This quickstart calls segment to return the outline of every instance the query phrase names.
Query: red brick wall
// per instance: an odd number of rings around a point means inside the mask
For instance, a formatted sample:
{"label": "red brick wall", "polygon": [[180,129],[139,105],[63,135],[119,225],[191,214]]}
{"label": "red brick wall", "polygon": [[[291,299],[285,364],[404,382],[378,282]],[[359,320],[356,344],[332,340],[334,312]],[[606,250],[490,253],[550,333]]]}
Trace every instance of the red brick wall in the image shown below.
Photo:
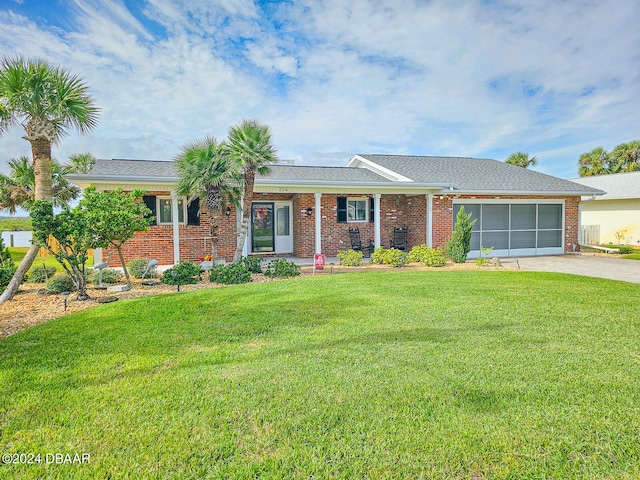
{"label": "red brick wall", "polygon": [[[412,246],[426,243],[426,195],[381,195],[381,239],[384,246],[388,248],[395,227],[409,227],[409,250]],[[315,198],[313,194],[256,194],[253,201],[293,201],[293,255],[302,258],[314,257],[315,249]],[[337,223],[337,197],[346,195],[323,194],[321,198],[322,252],[329,256],[335,256],[338,250],[345,250],[351,247],[348,231],[349,227],[359,227],[363,244],[374,236],[374,222]],[[147,232],[137,233],[134,238],[125,243],[124,250],[125,261],[140,257],[157,259],[161,265],[173,264],[173,234],[171,225],[153,225]],[[180,260],[194,260],[211,254],[211,243],[208,214],[205,207],[201,213],[199,226],[181,225],[179,229],[180,239]],[[433,247],[442,248],[451,235],[453,227],[452,197],[433,195]],[[235,252],[237,239],[236,232],[237,223],[235,206],[230,205],[231,211],[230,216],[222,215],[218,243],[218,257],[231,262]],[[577,243],[578,223],[578,204],[581,197],[542,196],[544,197],[528,197],[533,201],[541,199],[565,199],[565,251],[572,251],[572,244]],[[121,266],[116,253],[112,258],[110,265]],[[516,196],[499,196],[503,200],[527,198]],[[491,196],[474,196],[479,201],[495,197]],[[103,259],[112,251],[104,250]],[[308,207],[312,207],[312,215],[307,215]],[[471,196],[460,196],[461,199],[471,199]],[[351,195],[356,198],[370,195]],[[168,195],[162,192],[157,195]]]}

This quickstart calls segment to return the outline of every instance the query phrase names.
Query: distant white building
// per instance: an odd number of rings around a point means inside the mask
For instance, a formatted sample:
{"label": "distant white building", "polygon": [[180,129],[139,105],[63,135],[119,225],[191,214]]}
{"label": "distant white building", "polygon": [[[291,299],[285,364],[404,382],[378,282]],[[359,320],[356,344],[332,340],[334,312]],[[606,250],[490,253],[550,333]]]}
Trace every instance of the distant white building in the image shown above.
{"label": "distant white building", "polygon": [[[624,244],[635,245],[640,245],[640,172],[631,172],[578,178],[571,180],[577,183],[604,191],[605,195],[592,197],[584,197],[580,205],[580,222],[583,228],[590,226],[599,226],[599,244],[617,243],[615,233],[626,229]],[[598,228],[593,228],[595,232]]]}

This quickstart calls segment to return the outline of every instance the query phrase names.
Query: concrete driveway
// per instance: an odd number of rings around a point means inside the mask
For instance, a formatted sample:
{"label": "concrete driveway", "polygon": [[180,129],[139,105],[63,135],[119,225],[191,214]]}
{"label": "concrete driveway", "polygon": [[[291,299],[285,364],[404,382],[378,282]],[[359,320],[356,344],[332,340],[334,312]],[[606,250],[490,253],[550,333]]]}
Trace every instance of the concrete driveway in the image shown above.
{"label": "concrete driveway", "polygon": [[[627,260],[613,256],[600,256],[585,254],[569,254],[557,256],[523,257],[517,259],[522,270],[553,272],[564,273],[618,280],[636,283],[640,283],[640,261],[634,260]],[[510,265],[513,259],[505,259],[504,265]]]}

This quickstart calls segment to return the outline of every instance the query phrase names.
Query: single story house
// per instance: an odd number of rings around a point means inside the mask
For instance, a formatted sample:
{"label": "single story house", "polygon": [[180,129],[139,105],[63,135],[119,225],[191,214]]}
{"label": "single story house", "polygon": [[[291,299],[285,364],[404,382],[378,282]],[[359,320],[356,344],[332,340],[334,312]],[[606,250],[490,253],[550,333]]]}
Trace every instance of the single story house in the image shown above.
{"label": "single story house", "polygon": [[618,244],[615,233],[627,230],[622,243],[633,245],[640,245],[640,172],[630,172],[577,178],[571,180],[587,187],[603,190],[606,194],[599,196],[583,198],[580,208],[580,215],[584,238],[580,238],[582,244]]}
{"label": "single story house", "polygon": [[[359,154],[352,157],[345,167],[273,165],[269,174],[256,177],[250,231],[244,249],[244,255],[311,257],[318,252],[334,257],[337,251],[350,248],[349,228],[358,227],[363,242],[389,247],[394,228],[408,228],[408,247],[423,244],[442,249],[452,233],[456,215],[462,206],[477,219],[473,229],[470,258],[479,256],[483,247],[494,247],[492,255],[505,256],[556,254],[573,251],[578,243],[580,197],[603,194],[600,190],[494,160],[469,158]],[[82,188],[93,184],[100,190],[141,188],[147,191],[144,201],[154,213],[155,224],[125,244],[125,258],[144,257],[158,259],[161,264],[171,264],[180,260],[197,259],[210,253],[209,219],[205,209],[199,214],[199,202],[177,197],[174,190],[177,179],[174,162],[114,159],[98,161],[88,174],[76,174],[68,177]],[[219,257],[231,260],[235,251],[240,214],[230,205],[223,216],[218,244]]]}

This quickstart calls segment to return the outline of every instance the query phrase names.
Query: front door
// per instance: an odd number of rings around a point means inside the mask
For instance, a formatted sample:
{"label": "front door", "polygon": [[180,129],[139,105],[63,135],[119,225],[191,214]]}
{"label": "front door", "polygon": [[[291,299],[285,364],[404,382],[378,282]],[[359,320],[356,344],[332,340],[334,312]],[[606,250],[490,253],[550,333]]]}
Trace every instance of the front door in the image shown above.
{"label": "front door", "polygon": [[252,252],[256,253],[265,252],[275,252],[274,229],[274,206],[273,202],[255,202],[252,204],[251,221],[251,244]]}
{"label": "front door", "polygon": [[292,226],[292,206],[291,202],[275,202],[276,222],[274,235],[275,241],[275,252],[278,253],[284,254],[293,252],[293,238],[291,224]]}
{"label": "front door", "polygon": [[292,202],[254,202],[252,206],[251,219],[251,253],[270,253],[285,254],[293,252],[292,212]]}

